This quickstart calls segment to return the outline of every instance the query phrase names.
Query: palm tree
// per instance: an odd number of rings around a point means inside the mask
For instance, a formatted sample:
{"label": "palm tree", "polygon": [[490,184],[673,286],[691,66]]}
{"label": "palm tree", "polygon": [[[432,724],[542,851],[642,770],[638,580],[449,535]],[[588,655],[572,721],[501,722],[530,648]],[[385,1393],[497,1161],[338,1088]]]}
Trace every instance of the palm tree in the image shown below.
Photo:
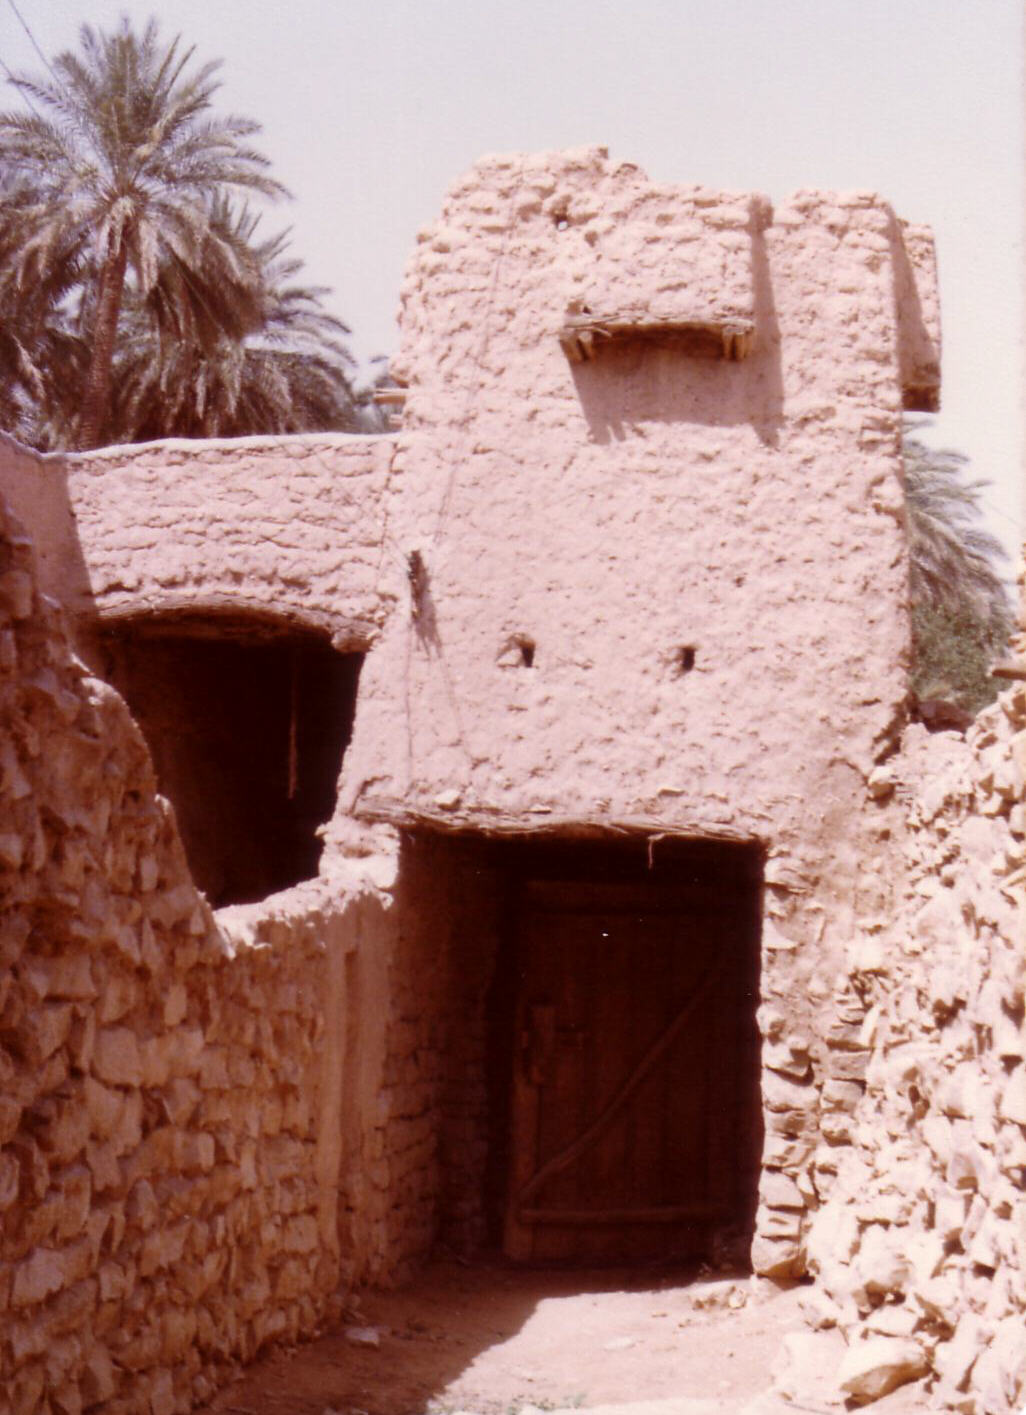
{"label": "palm tree", "polygon": [[[175,289],[176,271],[160,272],[147,302],[129,301],[115,364],[116,375],[108,432],[110,440],[145,440],[172,435],[203,437],[353,428],[360,399],[350,380],[353,361],[343,341],[350,330],[322,307],[323,289],[300,284],[302,263],[288,252],[287,232],[261,242],[256,241],[257,218],[245,209],[237,213],[226,200],[218,203],[210,218],[221,239],[249,251],[258,274],[249,329],[228,329],[226,318],[190,319],[189,329],[181,327],[181,310],[193,308]],[[199,306],[208,315],[215,309],[219,293],[216,281]]]}
{"label": "palm tree", "polygon": [[997,566],[1007,556],[998,539],[980,525],[980,498],[987,481],[967,479],[968,457],[955,451],[930,449],[914,435],[915,424],[908,425],[903,444],[913,632],[913,687],[920,698],[950,698],[973,713],[996,695],[997,686],[989,676],[989,669],[1011,631],[1012,617],[1008,590]]}
{"label": "palm tree", "polygon": [[59,367],[67,370],[76,358],[75,339],[57,312],[74,284],[74,267],[54,264],[35,281],[22,282],[16,277],[20,260],[21,217],[33,203],[33,195],[24,182],[0,169],[0,425],[28,441],[35,441],[33,409],[55,393],[53,375]]}
{"label": "palm tree", "polygon": [[34,111],[0,114],[0,170],[7,185],[20,193],[16,210],[5,214],[6,240],[2,240],[8,299],[30,299],[34,289],[53,312],[77,285],[79,297],[71,331],[86,341],[87,354],[80,405],[71,440],[78,447],[95,447],[107,422],[113,358],[130,273],[137,302],[151,301],[181,328],[221,325],[236,337],[250,319],[260,271],[247,249],[228,238],[216,217],[225,192],[245,190],[276,198],[285,191],[267,172],[267,159],[247,145],[259,125],[240,117],[209,117],[216,62],[187,75],[194,50],[180,51],[180,37],[164,47],[152,19],[139,38],[124,18],[114,34],[82,27],[80,55],[65,51],[54,60],[52,80],[23,77],[14,80]]}
{"label": "palm tree", "polygon": [[955,451],[930,449],[908,431],[904,439],[903,450],[911,568],[911,593],[914,601],[959,608],[971,600],[983,616],[1003,620],[1009,611],[1006,587],[994,564],[1007,556],[997,538],[977,524],[981,516],[980,495],[988,484],[984,479],[966,480],[969,458]]}

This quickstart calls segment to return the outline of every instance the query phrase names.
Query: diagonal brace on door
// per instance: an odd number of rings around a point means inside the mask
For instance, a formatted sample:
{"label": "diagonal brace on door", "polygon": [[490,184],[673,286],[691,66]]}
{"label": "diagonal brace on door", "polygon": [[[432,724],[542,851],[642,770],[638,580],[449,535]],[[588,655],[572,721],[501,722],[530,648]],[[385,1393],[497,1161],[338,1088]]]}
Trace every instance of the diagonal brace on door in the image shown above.
{"label": "diagonal brace on door", "polygon": [[601,1136],[656,1064],[670,1047],[707,993],[720,970],[711,967],[699,981],[674,1018],[652,1044],[600,1113],[579,1136],[542,1165],[523,1187],[517,1197],[517,1208],[521,1210],[520,1221],[526,1221],[522,1211],[552,1176],[565,1170]]}

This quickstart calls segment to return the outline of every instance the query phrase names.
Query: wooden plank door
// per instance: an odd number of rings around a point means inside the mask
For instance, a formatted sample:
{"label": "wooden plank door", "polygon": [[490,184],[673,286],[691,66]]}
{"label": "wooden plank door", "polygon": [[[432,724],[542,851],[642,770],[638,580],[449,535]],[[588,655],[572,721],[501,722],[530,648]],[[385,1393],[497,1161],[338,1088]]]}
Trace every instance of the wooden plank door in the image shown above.
{"label": "wooden plank door", "polygon": [[519,1260],[621,1261],[701,1252],[711,1231],[730,1217],[735,1197],[730,1176],[731,1150],[740,1116],[744,1014],[739,954],[751,937],[750,912],[742,895],[724,897],[724,890],[628,883],[536,881],[523,886],[518,927],[518,978],[511,1114],[511,1169],[505,1228],[505,1253]]}

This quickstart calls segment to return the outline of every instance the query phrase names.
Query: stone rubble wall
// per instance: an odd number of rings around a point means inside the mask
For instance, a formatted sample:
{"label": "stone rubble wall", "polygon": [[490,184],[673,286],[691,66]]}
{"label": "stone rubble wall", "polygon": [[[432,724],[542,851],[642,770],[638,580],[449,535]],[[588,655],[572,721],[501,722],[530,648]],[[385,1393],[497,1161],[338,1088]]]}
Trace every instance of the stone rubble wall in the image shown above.
{"label": "stone rubble wall", "polygon": [[892,790],[905,821],[892,846],[904,856],[905,891],[892,915],[864,921],[836,984],[822,1097],[821,1141],[810,1170],[817,1208],[807,1239],[809,1267],[818,1287],[810,1308],[815,1322],[841,1326],[850,1346],[839,1376],[844,1393],[862,1396],[889,1383],[930,1373],[937,1403],[968,1415],[998,1415],[1021,1409],[1026,1390],[1026,1104],[1023,895],[1026,855],[1023,781],[1026,764],[1026,685],[1018,684],[978,716],[965,738],[908,728],[901,753],[879,770],[873,787],[882,797]]}
{"label": "stone rubble wall", "polygon": [[335,1209],[340,1145],[345,956],[382,910],[379,897],[324,880],[216,920],[190,878],[169,805],[158,793],[147,749],[122,700],[71,653],[58,604],[37,592],[30,542],[0,503],[0,1291],[0,1412],[5,1415],[92,1410],[170,1415],[208,1398],[236,1361],[249,1359],[264,1342],[312,1333],[337,1284],[339,1263]]}
{"label": "stone rubble wall", "polygon": [[[0,448],[0,493],[7,496],[39,546],[44,589],[59,596],[79,621],[193,612],[268,615],[329,631],[339,648],[364,648],[373,638],[392,601],[381,593],[384,555],[383,498],[392,465],[393,439],[381,435],[320,434],[211,441],[182,439],[64,456],[39,456],[6,444]],[[56,536],[74,545],[74,555],[53,553]]]}
{"label": "stone rubble wall", "polygon": [[345,1141],[351,1156],[344,1169],[341,1224],[343,1260],[350,1280],[389,1286],[402,1282],[429,1253],[440,1233],[443,1173],[443,1117],[448,1059],[448,1021],[453,985],[449,931],[451,912],[456,905],[454,882],[445,868],[445,845],[437,839],[403,837],[396,863],[396,925],[390,937],[373,950],[361,949],[355,992],[359,999],[358,1092],[367,1099],[353,1116],[352,1129]]}

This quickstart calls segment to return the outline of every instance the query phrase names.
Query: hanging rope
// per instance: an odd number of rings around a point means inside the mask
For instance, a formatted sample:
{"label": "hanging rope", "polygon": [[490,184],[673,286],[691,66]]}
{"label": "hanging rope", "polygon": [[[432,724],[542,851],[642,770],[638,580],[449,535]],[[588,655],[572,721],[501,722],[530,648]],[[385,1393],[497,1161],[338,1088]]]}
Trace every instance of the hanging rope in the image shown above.
{"label": "hanging rope", "polygon": [[298,778],[297,733],[298,691],[298,650],[294,645],[291,650],[290,693],[290,710],[288,740],[288,800],[294,800],[297,792]]}

